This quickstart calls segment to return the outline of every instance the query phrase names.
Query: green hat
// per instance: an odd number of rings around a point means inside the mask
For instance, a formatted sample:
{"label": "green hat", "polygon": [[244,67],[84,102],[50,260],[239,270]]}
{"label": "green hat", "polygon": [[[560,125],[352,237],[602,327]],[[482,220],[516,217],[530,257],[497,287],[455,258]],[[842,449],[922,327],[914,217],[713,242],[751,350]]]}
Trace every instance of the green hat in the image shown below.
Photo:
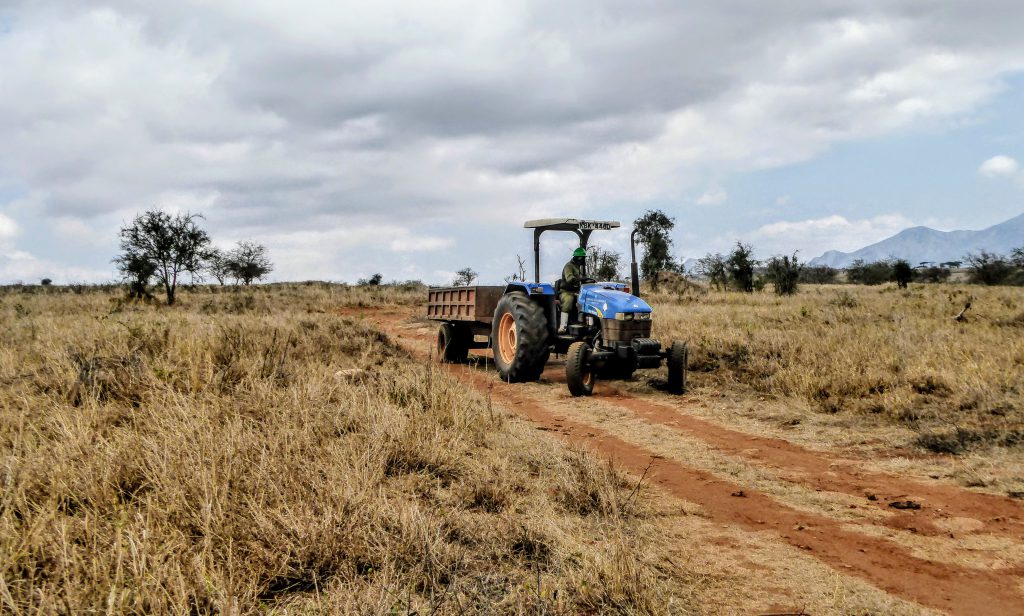
{"label": "green hat", "polygon": [[581,247],[575,249],[572,256],[575,257],[586,257],[587,253],[585,249]]}

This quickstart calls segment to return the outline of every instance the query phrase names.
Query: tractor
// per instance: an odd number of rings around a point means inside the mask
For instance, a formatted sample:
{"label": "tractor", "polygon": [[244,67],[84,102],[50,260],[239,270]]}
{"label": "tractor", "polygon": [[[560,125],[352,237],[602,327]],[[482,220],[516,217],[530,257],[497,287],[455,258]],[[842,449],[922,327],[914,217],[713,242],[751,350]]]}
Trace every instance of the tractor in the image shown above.
{"label": "tractor", "polygon": [[[587,277],[585,268],[576,306],[561,306],[556,291],[559,281],[552,284],[540,282],[540,242],[542,234],[548,231],[572,232],[578,236],[579,246],[585,250],[593,231],[620,228],[620,222],[570,219],[543,219],[525,222],[524,228],[533,229],[534,282],[512,281],[503,286],[480,286],[431,288],[428,292],[427,318],[439,322],[436,351],[439,359],[445,362],[463,362],[472,348],[492,348],[494,363],[502,379],[511,382],[525,382],[538,380],[551,354],[564,354],[566,358],[566,382],[573,397],[590,395],[598,378],[630,379],[636,369],[660,367],[663,361],[667,364],[667,389],[673,393],[683,393],[686,382],[687,345],[675,340],[666,349],[652,337],[652,309],[640,296],[639,279],[636,257],[636,229],[631,234],[631,288],[620,282],[595,280]],[[574,317],[564,332],[558,330],[559,316],[564,310]]]}

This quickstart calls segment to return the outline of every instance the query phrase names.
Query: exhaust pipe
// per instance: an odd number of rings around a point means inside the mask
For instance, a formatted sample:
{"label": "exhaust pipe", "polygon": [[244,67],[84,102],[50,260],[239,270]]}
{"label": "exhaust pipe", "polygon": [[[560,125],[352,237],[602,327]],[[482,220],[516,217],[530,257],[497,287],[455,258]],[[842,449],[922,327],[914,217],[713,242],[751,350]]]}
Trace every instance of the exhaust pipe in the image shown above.
{"label": "exhaust pipe", "polygon": [[638,230],[634,228],[631,233],[630,237],[631,245],[631,294],[637,297],[640,297],[639,275],[638,266],[636,258],[635,237]]}

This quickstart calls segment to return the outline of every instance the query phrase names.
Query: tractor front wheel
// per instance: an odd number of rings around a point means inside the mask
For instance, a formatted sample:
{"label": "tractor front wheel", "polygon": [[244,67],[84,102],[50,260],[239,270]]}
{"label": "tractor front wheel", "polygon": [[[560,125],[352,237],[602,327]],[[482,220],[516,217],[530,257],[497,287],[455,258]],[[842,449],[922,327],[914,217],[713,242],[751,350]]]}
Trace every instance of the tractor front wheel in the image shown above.
{"label": "tractor front wheel", "polygon": [[592,394],[596,380],[596,376],[589,366],[591,347],[587,342],[581,341],[570,344],[566,358],[566,380],[570,393],[574,396],[588,396]]}
{"label": "tractor front wheel", "polygon": [[667,387],[669,392],[675,394],[681,394],[685,392],[686,386],[686,372],[688,357],[688,348],[685,342],[677,341],[673,341],[668,354],[667,362],[668,374]]}
{"label": "tractor front wheel", "polygon": [[495,364],[503,380],[514,382],[534,381],[539,378],[549,357],[548,332],[547,318],[542,307],[522,293],[511,293],[502,297],[495,310],[492,323],[491,344]]}
{"label": "tractor front wheel", "polygon": [[464,325],[446,322],[441,324],[438,329],[436,347],[438,360],[444,363],[462,363],[467,360],[471,337],[470,329]]}

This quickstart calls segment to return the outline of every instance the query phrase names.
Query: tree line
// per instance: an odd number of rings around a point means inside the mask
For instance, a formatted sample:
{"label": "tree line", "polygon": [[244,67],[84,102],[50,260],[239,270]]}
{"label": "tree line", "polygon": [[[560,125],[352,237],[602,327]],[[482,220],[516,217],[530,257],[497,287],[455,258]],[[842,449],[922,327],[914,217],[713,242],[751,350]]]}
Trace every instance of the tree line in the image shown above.
{"label": "tree line", "polygon": [[207,232],[198,225],[203,215],[187,213],[173,215],[155,208],[140,214],[129,224],[121,228],[119,233],[121,254],[113,259],[129,288],[129,295],[134,298],[151,298],[148,288],[153,280],[164,290],[168,306],[175,303],[178,285],[186,275],[192,283],[203,281],[206,275],[210,275],[222,285],[231,278],[237,284],[248,285],[264,278],[274,269],[264,246],[252,241],[240,241],[233,249],[226,251],[214,247]]}
{"label": "tree line", "polygon": [[[1007,284],[1024,285],[1024,245],[1005,256],[986,251],[965,255],[964,260],[939,263],[922,263],[914,267],[905,259],[893,258],[875,262],[855,261],[845,269],[810,265],[800,262],[797,253],[776,255],[762,261],[754,258],[754,248],[748,243],[737,241],[729,254],[709,253],[698,259],[693,271],[715,289],[752,292],[770,285],[778,295],[793,295],[801,284],[835,284],[844,280],[849,283],[871,285],[893,282],[904,289],[912,282],[931,283],[947,281],[955,270],[966,264],[968,280],[973,283],[991,285]],[[682,264],[673,257],[671,233],[675,225],[675,219],[656,209],[647,211],[633,222],[642,252],[639,267],[641,276],[655,291],[665,274],[687,276]],[[623,257],[619,252],[590,245],[585,268],[589,276],[599,280],[623,280]],[[476,273],[468,269],[460,272],[453,283],[457,285],[471,285]],[[506,277],[505,281],[526,280],[523,259],[517,255],[519,270]]]}

